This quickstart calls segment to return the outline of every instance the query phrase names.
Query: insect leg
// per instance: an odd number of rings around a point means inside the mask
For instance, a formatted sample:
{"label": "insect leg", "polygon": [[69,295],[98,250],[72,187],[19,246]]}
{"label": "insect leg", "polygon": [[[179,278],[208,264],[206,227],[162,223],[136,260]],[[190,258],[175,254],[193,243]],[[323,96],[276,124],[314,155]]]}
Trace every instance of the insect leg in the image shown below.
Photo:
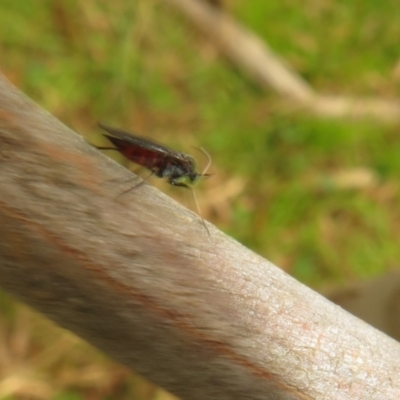
{"label": "insect leg", "polygon": [[193,197],[198,213],[200,219],[209,236],[211,236],[210,233],[210,232],[206,224],[204,219],[201,215],[201,213],[198,201],[194,191],[192,187],[190,187],[190,189],[192,193]]}
{"label": "insect leg", "polygon": [[150,174],[137,184],[134,186],[129,188],[118,195],[117,198],[118,198],[132,190],[138,188],[144,184],[150,177],[154,175],[154,172],[151,172]]}
{"label": "insect leg", "polygon": [[96,148],[96,149],[103,150],[117,150],[118,152],[118,149],[114,147],[110,147],[96,146],[92,146]]}

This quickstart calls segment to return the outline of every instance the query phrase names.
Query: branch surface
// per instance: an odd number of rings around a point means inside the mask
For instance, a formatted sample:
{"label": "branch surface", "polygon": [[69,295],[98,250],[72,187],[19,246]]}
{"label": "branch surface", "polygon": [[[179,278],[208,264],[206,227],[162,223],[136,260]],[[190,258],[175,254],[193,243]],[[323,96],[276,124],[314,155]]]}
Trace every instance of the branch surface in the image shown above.
{"label": "branch surface", "polygon": [[118,198],[122,186],[132,177],[131,173],[104,156],[17,90],[4,78],[0,78],[0,286],[116,359],[149,379],[185,399],[285,399],[398,400],[400,396],[400,347],[398,343],[337,307],[290,277],[282,271],[210,226],[210,237],[196,216],[146,184]]}

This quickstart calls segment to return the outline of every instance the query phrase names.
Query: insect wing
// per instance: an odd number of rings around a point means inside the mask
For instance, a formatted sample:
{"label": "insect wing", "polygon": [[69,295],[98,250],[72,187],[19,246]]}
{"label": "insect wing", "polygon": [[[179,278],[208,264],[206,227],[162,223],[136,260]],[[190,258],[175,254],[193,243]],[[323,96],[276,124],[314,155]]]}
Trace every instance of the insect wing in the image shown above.
{"label": "insect wing", "polygon": [[[110,127],[102,123],[99,123],[100,128],[101,128],[109,133],[115,138],[120,139],[121,142],[124,141],[134,146],[138,146],[162,153],[169,154],[177,153],[175,151],[164,146],[160,144],[149,138],[144,137],[133,134],[120,129]],[[103,135],[105,136],[110,139],[110,135]]]}
{"label": "insect wing", "polygon": [[173,160],[182,160],[182,154],[159,144],[148,138],[134,135],[122,130],[110,127],[101,123],[98,125],[112,135],[103,135],[112,142],[119,152],[125,157],[131,161],[144,167],[156,173],[165,168],[165,164],[170,162]]}

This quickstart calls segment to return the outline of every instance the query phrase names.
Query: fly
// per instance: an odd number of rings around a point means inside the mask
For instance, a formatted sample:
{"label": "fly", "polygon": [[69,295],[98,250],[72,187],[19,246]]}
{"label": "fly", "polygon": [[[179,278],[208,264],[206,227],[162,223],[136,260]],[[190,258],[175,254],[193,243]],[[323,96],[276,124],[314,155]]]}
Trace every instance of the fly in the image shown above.
{"label": "fly", "polygon": [[[98,149],[107,150],[116,150],[129,160],[149,170],[152,173],[144,180],[135,187],[139,186],[147,180],[150,176],[155,175],[160,178],[164,178],[173,186],[183,187],[191,189],[199,215],[200,211],[197,199],[193,190],[193,186],[202,178],[210,176],[211,175],[206,173],[211,163],[211,159],[208,153],[203,149],[201,149],[208,158],[208,164],[202,173],[197,172],[194,158],[189,155],[173,150],[150,139],[133,134],[120,129],[111,127],[99,122],[99,127],[109,133],[103,135],[116,147],[97,147]],[[210,233],[202,217],[200,217],[208,233]]]}

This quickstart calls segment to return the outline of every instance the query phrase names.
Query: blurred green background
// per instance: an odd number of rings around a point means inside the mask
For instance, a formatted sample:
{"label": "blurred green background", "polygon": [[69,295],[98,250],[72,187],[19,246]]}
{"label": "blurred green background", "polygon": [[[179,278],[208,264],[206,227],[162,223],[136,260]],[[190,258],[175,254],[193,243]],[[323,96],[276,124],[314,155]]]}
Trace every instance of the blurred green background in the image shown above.
{"label": "blurred green background", "polygon": [[[219,53],[210,39],[202,34],[187,20],[161,0],[128,1],[78,0],[1,0],[0,5],[0,70],[17,86],[43,107],[93,142],[101,140],[96,124],[100,120],[153,137],[182,151],[194,154],[201,165],[206,161],[191,148],[204,146],[213,158],[212,177],[199,185],[197,192],[204,217],[238,240],[270,260],[304,283],[318,289],[380,274],[398,268],[400,224],[399,198],[400,156],[399,126],[372,120],[324,119],[294,111],[272,92],[263,91]],[[223,0],[212,2],[262,38],[318,91],[323,93],[391,98],[400,97],[400,15],[397,1],[355,0],[342,1],[312,0],[270,2],[263,0]],[[0,298],[0,399],[168,399],[172,396],[105,358],[80,340],[2,294]],[[151,181],[192,209],[190,198],[177,189]]]}

